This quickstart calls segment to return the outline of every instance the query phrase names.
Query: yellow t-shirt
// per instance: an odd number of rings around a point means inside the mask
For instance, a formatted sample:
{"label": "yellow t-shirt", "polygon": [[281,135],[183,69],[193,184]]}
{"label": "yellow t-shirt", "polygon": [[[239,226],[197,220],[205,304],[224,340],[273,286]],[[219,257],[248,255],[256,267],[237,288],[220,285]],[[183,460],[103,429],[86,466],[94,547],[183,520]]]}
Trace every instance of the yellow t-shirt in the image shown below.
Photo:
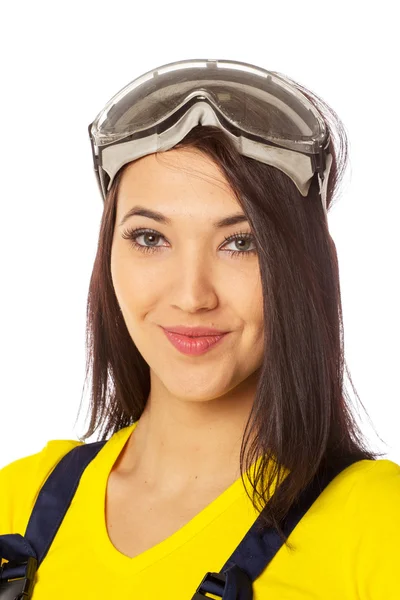
{"label": "yellow t-shirt", "polygon": [[[134,428],[134,424],[120,430],[111,437],[84,471],[74,498],[43,562],[38,569],[33,600],[83,600],[121,598],[144,600],[190,600],[207,571],[219,571],[253,523],[257,516],[240,478],[190,521],[171,536],[134,558],[124,555],[113,546],[108,536],[105,518],[105,498],[107,479],[112,467]],[[348,467],[329,484],[291,534],[290,541],[297,548],[292,552],[283,545],[253,586],[255,600],[400,600],[400,466],[386,458],[375,461],[363,460]],[[60,459],[80,442],[72,440],[52,440],[38,453],[16,460],[0,470],[0,535],[8,533],[24,533],[40,488]]]}

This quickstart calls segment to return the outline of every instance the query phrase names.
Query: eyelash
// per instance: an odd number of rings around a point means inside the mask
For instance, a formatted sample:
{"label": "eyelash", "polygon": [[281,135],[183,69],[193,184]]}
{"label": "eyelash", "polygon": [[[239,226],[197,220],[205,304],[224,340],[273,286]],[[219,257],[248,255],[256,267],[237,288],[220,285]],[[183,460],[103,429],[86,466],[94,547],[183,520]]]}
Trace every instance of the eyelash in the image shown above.
{"label": "eyelash", "polygon": [[[122,234],[122,238],[130,240],[134,248],[145,253],[153,253],[159,251],[160,247],[143,246],[137,243],[136,239],[145,233],[149,233],[161,238],[165,237],[158,232],[151,229],[137,228],[135,229],[127,229]],[[231,242],[237,239],[245,239],[254,241],[253,235],[246,232],[238,232],[230,236],[223,239],[227,242]],[[227,250],[232,256],[239,257],[243,257],[256,254],[258,250],[254,249],[253,250],[243,251]]]}

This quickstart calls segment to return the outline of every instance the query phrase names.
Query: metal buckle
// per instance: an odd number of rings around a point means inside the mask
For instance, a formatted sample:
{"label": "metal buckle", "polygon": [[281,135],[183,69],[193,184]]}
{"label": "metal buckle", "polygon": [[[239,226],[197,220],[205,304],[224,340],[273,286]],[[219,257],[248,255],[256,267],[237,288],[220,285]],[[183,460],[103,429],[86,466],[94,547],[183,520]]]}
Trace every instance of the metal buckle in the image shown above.
{"label": "metal buckle", "polygon": [[222,600],[224,592],[226,579],[224,573],[207,572],[197,589],[191,600],[202,600],[206,597],[206,593],[208,593],[219,596],[220,596]]}
{"label": "metal buckle", "polygon": [[[20,562],[16,561],[10,561],[0,566],[0,600],[29,600],[32,596],[34,584],[34,579],[38,562],[36,558],[29,556],[27,561]],[[24,566],[26,565],[25,575],[23,577],[13,578],[12,572],[8,575],[6,573],[16,567]]]}

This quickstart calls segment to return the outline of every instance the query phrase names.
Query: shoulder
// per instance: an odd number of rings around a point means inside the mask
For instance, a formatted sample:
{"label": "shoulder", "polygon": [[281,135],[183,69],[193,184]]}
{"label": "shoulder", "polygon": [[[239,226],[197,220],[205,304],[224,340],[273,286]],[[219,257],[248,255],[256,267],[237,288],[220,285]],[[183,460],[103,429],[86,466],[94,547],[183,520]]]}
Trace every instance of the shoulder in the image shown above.
{"label": "shoulder", "polygon": [[[399,597],[398,576],[398,541],[400,537],[400,465],[388,459],[379,459],[375,461],[360,461],[358,470],[353,473],[353,482],[344,505],[347,525],[343,534],[342,565],[349,571],[348,582],[352,586],[349,597],[372,598],[379,600],[391,600]],[[340,513],[342,507],[338,506]]]}
{"label": "shoulder", "polygon": [[363,521],[369,520],[372,512],[384,511],[391,512],[396,512],[399,519],[399,528],[400,526],[400,482],[400,465],[390,459],[378,459],[376,460],[361,460],[344,469],[330,484],[327,489],[326,502],[332,501],[334,505],[340,504],[341,512],[346,513],[348,517],[361,525]]}
{"label": "shoulder", "polygon": [[392,543],[393,537],[400,538],[400,465],[388,459],[380,459],[373,461],[361,461],[364,465],[353,479],[353,483],[348,495],[347,506],[347,513],[353,524],[358,530],[363,543],[380,545],[387,541],[389,547]]}
{"label": "shoulder", "polygon": [[2,491],[4,491],[4,485],[10,484],[13,485],[18,485],[18,478],[23,477],[26,482],[26,477],[32,480],[48,475],[57,462],[67,453],[75,447],[85,443],[75,440],[49,440],[42,450],[38,452],[18,459],[12,462],[0,469],[0,483],[2,486]]}
{"label": "shoulder", "polygon": [[353,470],[352,480],[351,497],[361,505],[369,505],[373,504],[375,507],[387,505],[395,500],[400,507],[400,465],[395,462],[388,459],[380,459],[376,460],[363,460],[358,463],[358,468]]}
{"label": "shoulder", "polygon": [[74,448],[85,443],[77,440],[49,440],[42,450],[34,454],[23,457],[12,462],[0,469],[0,534],[17,532],[23,535],[24,531],[20,531],[21,527],[26,527],[31,512],[41,487],[62,457]]}
{"label": "shoulder", "polygon": [[400,487],[400,465],[389,459],[368,460],[364,459],[355,462],[337,474],[321,494],[316,503],[314,510],[335,511],[337,506],[340,506],[341,513],[350,515],[355,511],[360,519],[363,515],[363,510],[368,512],[373,507],[378,508],[378,505],[395,506],[396,502],[399,503]]}

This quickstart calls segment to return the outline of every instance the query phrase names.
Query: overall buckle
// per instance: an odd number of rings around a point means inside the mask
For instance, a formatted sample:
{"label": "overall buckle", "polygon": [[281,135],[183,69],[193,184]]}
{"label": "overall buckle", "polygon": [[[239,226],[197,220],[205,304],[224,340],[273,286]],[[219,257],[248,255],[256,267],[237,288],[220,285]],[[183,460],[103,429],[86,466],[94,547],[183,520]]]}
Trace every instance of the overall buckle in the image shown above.
{"label": "overall buckle", "polygon": [[[206,597],[206,593],[208,593],[219,596],[223,598],[224,591],[225,587],[226,577],[223,573],[207,572],[197,589],[194,595],[193,594],[192,600],[202,600]],[[2,600],[1,595],[0,600]]]}
{"label": "overall buckle", "polygon": [[[34,579],[38,562],[36,558],[32,557],[28,557],[26,561],[21,562],[17,561],[10,561],[0,566],[0,600],[29,600],[32,596],[34,584]],[[25,574],[21,577],[15,577],[15,572],[12,571],[17,567],[25,567]]]}

